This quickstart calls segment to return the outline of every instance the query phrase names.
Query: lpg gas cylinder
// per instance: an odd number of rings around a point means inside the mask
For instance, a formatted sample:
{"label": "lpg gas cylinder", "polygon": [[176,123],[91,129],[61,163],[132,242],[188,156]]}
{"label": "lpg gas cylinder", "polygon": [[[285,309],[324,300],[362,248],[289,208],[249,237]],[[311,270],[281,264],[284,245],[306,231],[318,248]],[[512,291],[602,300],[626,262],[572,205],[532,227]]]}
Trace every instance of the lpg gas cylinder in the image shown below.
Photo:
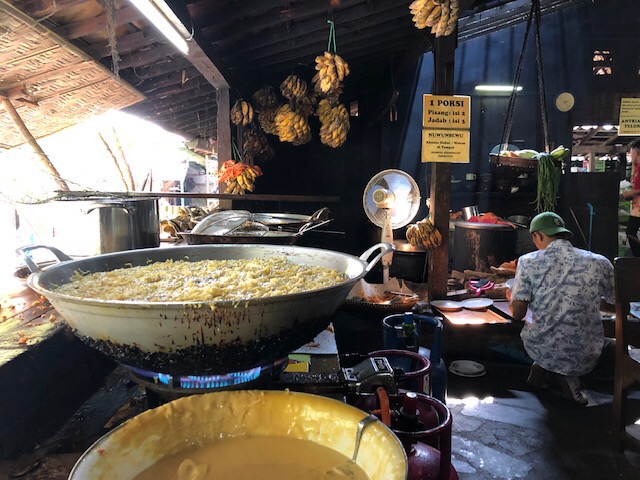
{"label": "lpg gas cylinder", "polygon": [[[404,392],[400,394],[402,406],[392,417],[391,428],[401,441],[407,454],[408,460],[408,480],[458,480],[458,475],[451,463],[451,432],[452,418],[449,410],[444,403],[430,396],[412,392]],[[438,420],[435,425],[425,425],[423,420],[432,418],[431,413],[436,411]]]}

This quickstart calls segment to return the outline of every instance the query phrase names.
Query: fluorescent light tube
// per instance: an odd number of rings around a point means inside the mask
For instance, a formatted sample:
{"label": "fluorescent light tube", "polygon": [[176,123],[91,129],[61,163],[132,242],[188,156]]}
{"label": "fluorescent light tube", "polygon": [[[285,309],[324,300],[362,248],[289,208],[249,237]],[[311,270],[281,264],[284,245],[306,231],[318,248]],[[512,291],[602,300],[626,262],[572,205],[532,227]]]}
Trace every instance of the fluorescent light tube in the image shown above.
{"label": "fluorescent light tube", "polygon": [[147,18],[155,27],[184,54],[188,54],[189,48],[188,43],[178,31],[176,27],[166,18],[155,3],[151,0],[130,0],[133,5],[144,14]]}
{"label": "fluorescent light tube", "polygon": [[514,87],[513,85],[477,85],[474,89],[479,91],[496,92],[512,92],[513,90],[518,91],[522,91],[522,86],[518,86]]}

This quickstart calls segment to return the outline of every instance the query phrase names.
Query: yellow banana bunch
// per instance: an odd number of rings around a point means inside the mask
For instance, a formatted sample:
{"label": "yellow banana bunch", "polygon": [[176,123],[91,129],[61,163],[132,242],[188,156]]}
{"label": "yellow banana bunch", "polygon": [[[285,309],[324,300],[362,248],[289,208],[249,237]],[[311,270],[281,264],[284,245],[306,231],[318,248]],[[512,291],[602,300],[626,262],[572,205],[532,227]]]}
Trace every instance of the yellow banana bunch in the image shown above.
{"label": "yellow banana bunch", "polygon": [[350,72],[348,64],[344,59],[335,53],[325,51],[324,54],[315,57],[317,74],[313,77],[314,89],[325,94],[332,92],[338,89],[344,79]]}
{"label": "yellow banana bunch", "polygon": [[321,99],[318,104],[318,106],[316,110],[316,114],[319,118],[321,123],[328,123],[328,117],[330,114],[332,106],[328,99]]}
{"label": "yellow banana bunch", "polygon": [[250,178],[249,174],[247,172],[251,169],[244,169],[235,179],[238,185],[242,191],[240,192],[241,194],[247,191],[254,192],[254,178]]}
{"label": "yellow banana bunch", "polygon": [[307,85],[306,81],[295,75],[290,75],[280,84],[280,90],[283,96],[289,100],[305,96],[307,92]]}
{"label": "yellow banana bunch", "polygon": [[459,15],[459,0],[416,0],[410,4],[410,11],[413,16],[413,21],[417,29],[431,28],[431,33],[437,37],[450,35],[454,31]]}
{"label": "yellow banana bunch", "polygon": [[219,180],[227,183],[226,193],[240,194],[244,194],[248,191],[254,191],[255,185],[255,181],[258,176],[262,175],[262,171],[259,167],[246,164],[242,162],[233,162],[232,160],[224,163],[220,171]]}
{"label": "yellow banana bunch", "polygon": [[322,112],[318,112],[321,121],[320,136],[321,142],[326,145],[335,148],[342,146],[346,141],[348,131],[350,127],[349,114],[345,106],[339,103],[336,107],[331,107],[329,111],[326,111],[326,104],[322,104]]}
{"label": "yellow banana bunch", "polygon": [[301,145],[307,143],[311,138],[311,130],[307,118],[299,113],[293,110],[289,104],[285,104],[278,108],[275,120],[277,134],[281,142],[289,142],[295,145]]}
{"label": "yellow banana bunch", "polygon": [[247,102],[243,100],[237,100],[232,107],[230,112],[231,122],[235,125],[241,125],[245,126],[249,124],[253,119],[254,114],[253,107]]}
{"label": "yellow banana bunch", "polygon": [[427,250],[435,248],[441,245],[442,241],[442,235],[428,218],[426,218],[414,224],[409,225],[406,232],[406,237],[411,245],[421,247],[427,249]]}

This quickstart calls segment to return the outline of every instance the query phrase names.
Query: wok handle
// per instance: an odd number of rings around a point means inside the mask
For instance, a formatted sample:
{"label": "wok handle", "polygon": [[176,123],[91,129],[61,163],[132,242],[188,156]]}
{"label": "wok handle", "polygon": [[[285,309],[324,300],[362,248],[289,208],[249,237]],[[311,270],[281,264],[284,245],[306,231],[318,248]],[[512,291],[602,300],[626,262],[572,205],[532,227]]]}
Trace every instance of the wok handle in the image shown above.
{"label": "wok handle", "polygon": [[27,266],[32,273],[41,271],[37,264],[31,259],[27,253],[32,250],[40,248],[44,248],[49,250],[57,257],[60,262],[73,260],[73,259],[58,249],[54,247],[43,245],[27,245],[16,249],[15,252],[20,256]]}
{"label": "wok handle", "polygon": [[381,250],[368,264],[365,268],[366,272],[370,272],[371,270],[382,257],[388,253],[393,252],[396,248],[394,244],[382,242],[372,246],[360,255],[360,259],[366,262],[371,255],[374,251],[380,248]]}

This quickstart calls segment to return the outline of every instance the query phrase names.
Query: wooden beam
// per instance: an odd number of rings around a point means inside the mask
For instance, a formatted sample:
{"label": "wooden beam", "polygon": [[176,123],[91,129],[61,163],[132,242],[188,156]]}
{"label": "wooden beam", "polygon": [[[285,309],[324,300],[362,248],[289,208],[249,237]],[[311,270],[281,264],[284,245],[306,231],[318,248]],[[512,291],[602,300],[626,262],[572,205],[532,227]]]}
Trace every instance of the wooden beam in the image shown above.
{"label": "wooden beam", "polygon": [[[442,236],[442,245],[430,251],[429,262],[428,290],[430,299],[444,299],[447,295],[449,248],[449,216],[451,187],[451,163],[431,163],[430,208],[431,220]],[[454,86],[454,68],[455,52],[457,41],[457,28],[450,36],[436,38],[434,42],[434,69],[435,73],[434,94],[443,95],[452,95]]]}
{"label": "wooden beam", "polygon": [[[171,0],[167,0],[167,3],[170,8],[170,12],[164,12],[170,17],[169,19],[172,23],[191,36],[187,57],[194,67],[198,69],[207,81],[215,88],[228,88],[232,81],[232,75],[221,60],[218,55],[205,40],[201,33],[200,29],[195,27],[185,4],[183,1]],[[191,31],[186,29],[185,25],[193,26]]]}
{"label": "wooden beam", "polygon": [[[318,39],[325,31],[328,36],[328,25],[325,17],[318,18],[314,17],[306,21],[297,20],[294,24],[287,28],[283,28],[284,21],[281,15],[275,14],[270,20],[263,17],[258,17],[248,22],[243,22],[246,30],[238,31],[233,25],[228,29],[203,30],[207,40],[221,50],[224,59],[224,52],[231,50],[235,52],[249,53],[250,50],[267,51],[273,50],[278,51],[290,49],[295,40],[295,45],[312,44],[317,45]],[[398,17],[398,13],[407,11],[406,5],[393,8],[385,7],[383,1],[373,5],[364,5],[353,8],[344,8],[339,10],[334,17],[339,54],[342,46],[349,42],[345,39],[350,35],[361,35],[363,27],[383,28],[394,18]],[[410,13],[400,17],[408,26],[412,26]],[[257,37],[247,37],[245,31],[264,31]],[[320,7],[323,2],[317,2]],[[212,32],[207,35],[207,31]]]}
{"label": "wooden beam", "polygon": [[173,57],[164,62],[152,65],[147,68],[135,70],[131,69],[124,72],[120,72],[120,77],[135,86],[142,83],[153,79],[159,77],[176,72],[191,66],[191,64],[188,60],[181,56],[177,57]]}
{"label": "wooden beam", "polygon": [[36,19],[55,13],[58,11],[85,4],[87,0],[24,0],[22,1],[14,2],[16,8]]}
{"label": "wooden beam", "polygon": [[177,51],[176,47],[172,45],[162,45],[164,46],[153,47],[149,49],[133,53],[122,57],[119,65],[119,69],[136,68],[154,63],[163,58],[168,58],[175,54]]}
{"label": "wooden beam", "polygon": [[[117,37],[116,42],[116,46],[117,50],[120,55],[127,54],[133,51],[139,50],[144,47],[149,46],[159,41],[166,42],[165,37],[155,29],[149,28],[143,30]],[[95,58],[100,59],[111,56],[111,48],[109,44],[109,40],[104,40],[91,45],[86,50],[87,53]]]}
{"label": "wooden beam", "polygon": [[202,77],[199,71],[193,67],[190,67],[172,72],[160,78],[156,77],[145,81],[137,85],[138,91],[150,93],[161,88],[182,84],[185,79],[188,81],[193,79]]}
{"label": "wooden beam", "polygon": [[69,191],[69,188],[67,184],[61,177],[59,173],[44,151],[30,132],[11,102],[6,96],[0,94],[0,101],[25,140],[31,147],[41,160],[46,170],[56,182],[60,188],[61,191]]}
{"label": "wooden beam", "polygon": [[[216,102],[218,106],[217,111],[217,140],[218,164],[221,165],[225,161],[233,158],[232,151],[231,126],[229,121],[230,109],[230,102],[229,89],[217,89],[217,95]],[[221,208],[232,208],[232,200],[220,200],[220,204]],[[220,188],[224,188],[224,184],[220,184]]]}
{"label": "wooden beam", "polygon": [[[106,32],[107,26],[107,12],[88,20],[79,21],[53,30],[53,32],[69,40],[77,39],[98,32]],[[128,6],[115,11],[115,21],[116,25],[121,25],[145,18],[143,14],[136,8],[131,6]]]}

